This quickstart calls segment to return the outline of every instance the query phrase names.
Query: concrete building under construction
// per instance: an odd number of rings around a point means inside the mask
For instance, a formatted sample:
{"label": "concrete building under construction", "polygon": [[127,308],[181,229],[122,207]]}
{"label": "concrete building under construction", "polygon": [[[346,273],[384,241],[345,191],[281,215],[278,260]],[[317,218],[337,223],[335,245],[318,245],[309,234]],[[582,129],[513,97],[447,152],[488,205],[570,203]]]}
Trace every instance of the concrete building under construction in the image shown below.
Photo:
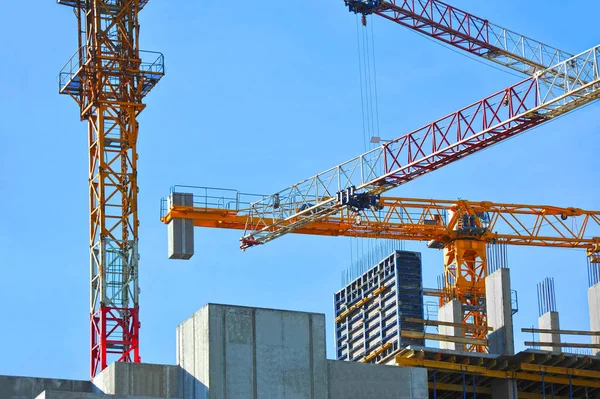
{"label": "concrete building under construction", "polygon": [[[217,304],[208,304],[177,327],[176,365],[142,364],[139,347],[139,243],[137,146],[139,114],[145,109],[144,99],[166,73],[162,53],[145,52],[139,48],[139,15],[149,0],[58,0],[58,4],[71,8],[77,19],[78,49],[59,73],[59,92],[75,100],[82,120],[88,123],[90,234],[90,381],[76,381],[0,375],[0,399],[249,399],[403,399],[489,397],[493,399],[542,398],[600,398],[600,217],[600,211],[570,207],[391,197],[382,195],[410,181],[587,106],[600,98],[600,45],[574,55],[499,26],[440,1],[344,0],[345,5],[365,27],[369,17],[381,17],[481,60],[522,75],[524,79],[411,132],[389,140],[371,136],[375,148],[270,195],[248,195],[235,190],[190,186],[175,186],[161,205],[161,221],[168,225],[169,259],[187,260],[193,257],[195,227],[242,230],[241,250],[261,246],[287,234],[418,241],[443,252],[443,271],[438,288],[424,287],[421,253],[396,249],[375,257],[333,294],[334,323],[327,327],[324,314]],[[537,335],[539,339],[523,343],[527,350],[516,352],[513,316],[515,309],[505,250],[510,245],[579,249],[587,255],[590,331],[564,329],[560,324],[553,279],[547,278],[538,284],[538,328],[520,329]],[[335,359],[326,359],[327,334],[335,340]],[[437,318],[426,312],[426,295],[435,299]],[[586,336],[592,343],[568,342],[567,336]],[[581,349],[582,353],[566,353],[567,348]]]}
{"label": "concrete building under construction", "polygon": [[[164,398],[175,399],[236,398],[311,398],[320,399],[476,397],[507,398],[540,398],[545,397],[592,398],[600,396],[600,355],[561,352],[560,334],[586,333],[559,329],[558,324],[545,325],[547,316],[556,320],[558,312],[546,312],[540,319],[540,340],[548,334],[550,347],[514,353],[510,275],[509,268],[500,268],[486,278],[488,326],[486,330],[489,339],[482,344],[489,348],[487,353],[467,352],[464,346],[476,339],[464,337],[463,329],[474,327],[463,321],[459,303],[455,312],[440,312],[437,319],[424,319],[420,253],[395,250],[334,295],[335,320],[334,333],[338,360],[328,360],[326,356],[326,324],[324,314],[212,304],[208,304],[177,327],[176,366],[116,362],[89,381],[74,381],[0,376],[0,399],[41,399]],[[600,282],[589,288],[590,301],[597,301]],[[590,302],[591,322],[598,323],[597,303]],[[552,287],[546,280],[540,290],[553,297]],[[445,334],[426,332],[428,327],[434,327]],[[447,345],[429,346],[425,343],[436,341]],[[595,343],[600,334],[591,334]]]}

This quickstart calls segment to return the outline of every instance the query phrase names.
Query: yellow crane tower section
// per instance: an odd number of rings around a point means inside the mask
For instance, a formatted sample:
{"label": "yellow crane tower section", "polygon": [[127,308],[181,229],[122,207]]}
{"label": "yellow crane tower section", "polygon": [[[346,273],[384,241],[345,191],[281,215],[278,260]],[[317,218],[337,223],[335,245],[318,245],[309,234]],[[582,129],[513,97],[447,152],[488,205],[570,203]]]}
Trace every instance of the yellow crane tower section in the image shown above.
{"label": "yellow crane tower section", "polygon": [[138,229],[139,225],[137,201],[138,192],[137,175],[137,149],[138,127],[137,116],[145,109],[144,98],[164,75],[163,54],[141,51],[139,47],[139,13],[149,0],[58,0],[59,4],[72,8],[77,19],[78,49],[59,73],[59,93],[72,97],[78,103],[81,120],[87,121],[88,151],[89,156],[88,173],[90,218],[90,275],[91,377],[105,369],[111,360],[119,362],[140,362],[139,342]]}

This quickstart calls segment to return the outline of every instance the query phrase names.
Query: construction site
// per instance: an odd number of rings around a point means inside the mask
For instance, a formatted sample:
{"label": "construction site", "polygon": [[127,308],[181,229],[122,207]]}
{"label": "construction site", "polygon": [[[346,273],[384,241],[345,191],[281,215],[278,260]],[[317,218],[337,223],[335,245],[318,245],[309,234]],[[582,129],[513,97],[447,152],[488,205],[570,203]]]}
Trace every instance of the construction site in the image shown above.
{"label": "construction site", "polygon": [[[46,140],[56,146],[6,155],[1,184],[6,191],[7,229],[0,231],[8,266],[0,288],[7,308],[0,335],[0,399],[305,399],[600,398],[600,202],[595,178],[600,120],[600,38],[595,27],[564,22],[565,13],[589,2],[541,8],[543,2],[461,1],[451,4],[436,0],[348,0],[308,2],[304,7],[265,0],[264,4],[195,4],[177,8],[165,0],[56,0],[60,28],[46,33],[49,41],[75,45],[69,55],[60,47],[39,45],[41,51],[68,60],[58,71],[58,89],[44,95],[59,106],[33,118],[62,131]],[[4,108],[13,114],[22,105],[18,99]],[[9,177],[27,163],[34,171]],[[64,149],[58,160],[41,157]]]}

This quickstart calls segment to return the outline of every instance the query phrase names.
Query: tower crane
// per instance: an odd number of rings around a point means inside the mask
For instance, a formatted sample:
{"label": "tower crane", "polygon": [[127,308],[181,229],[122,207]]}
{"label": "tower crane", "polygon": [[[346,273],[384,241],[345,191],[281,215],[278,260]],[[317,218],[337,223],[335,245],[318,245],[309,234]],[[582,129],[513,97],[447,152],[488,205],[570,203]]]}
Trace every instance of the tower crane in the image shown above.
{"label": "tower crane", "polygon": [[[264,243],[291,232],[312,234],[381,237],[389,236],[419,238],[419,232],[441,230],[446,227],[439,218],[423,219],[423,226],[395,230],[385,217],[363,228],[363,220],[370,211],[375,215],[384,209],[381,194],[422,175],[556,118],[595,100],[600,96],[600,78],[598,64],[599,46],[574,56],[491,24],[438,1],[422,0],[409,1],[345,0],[350,10],[364,15],[376,13],[460,48],[529,75],[526,79],[423,127],[276,193],[247,204],[242,214],[238,214],[239,209],[204,212],[201,218],[190,217],[196,224],[219,227],[245,228],[241,243],[242,250]],[[501,238],[490,238],[489,220],[484,222],[482,217],[487,211],[457,212],[460,207],[453,203],[453,211],[454,229],[446,230],[446,236],[435,238],[428,236],[432,246],[444,247],[445,279],[449,291],[447,300],[455,298],[474,309],[464,312],[463,317],[478,326],[487,324],[486,315],[481,306],[484,295],[484,278],[486,274],[486,244]],[[571,241],[552,240],[541,234],[534,224],[527,241],[521,231],[511,237],[516,245],[578,245]],[[178,204],[162,218],[167,223],[181,219],[176,215],[193,214],[192,201],[186,193],[186,204]],[[597,239],[592,239],[586,248],[593,262],[598,260]],[[530,214],[539,218],[548,214],[548,209],[537,209]],[[476,338],[485,329],[467,332]],[[581,237],[572,233],[570,238],[579,244]],[[567,210],[562,209],[560,215],[568,219]],[[481,209],[485,203],[474,204]],[[191,209],[175,208],[182,205]],[[398,210],[398,205],[387,207]]]}
{"label": "tower crane", "polygon": [[[485,278],[487,274],[488,262],[486,247],[490,244],[499,243],[511,245],[584,249],[590,262],[600,264],[600,211],[583,210],[578,208],[537,205],[495,203],[487,201],[449,200],[379,197],[372,206],[359,209],[349,207],[292,231],[299,234],[425,241],[430,248],[444,249],[444,270],[445,288],[442,292],[443,300],[459,299],[466,306],[462,318],[470,325],[480,326],[488,324],[485,309]],[[173,188],[170,198],[162,200],[161,221],[167,225],[176,220],[190,220],[194,226],[244,230],[251,214],[251,205],[258,198],[267,196],[246,194],[233,190],[183,186]],[[466,336],[478,339],[485,339],[486,329],[467,329],[463,332]],[[187,205],[179,205],[173,198],[178,195],[190,196]],[[487,348],[480,345],[469,345],[467,349],[482,352]],[[272,223],[279,222],[273,218]],[[193,236],[185,239],[193,240]]]}
{"label": "tower crane", "polygon": [[[248,205],[244,219],[244,235],[241,240],[242,249],[265,243],[291,232],[319,231],[324,223],[335,215],[350,212],[353,217],[364,217],[365,211],[381,211],[381,194],[429,172],[530,129],[596,100],[600,95],[600,78],[599,67],[600,45],[534,75],[512,86],[412,132],[269,196],[262,197]],[[451,295],[466,306],[462,316],[478,327],[488,322],[482,304],[486,272],[486,241],[471,239],[437,240],[444,249],[445,267],[445,279]],[[391,231],[383,228],[367,233],[373,236]],[[485,331],[478,329],[467,333],[476,338]],[[481,227],[475,222],[470,225],[474,232]],[[472,350],[483,351],[482,347],[474,346]],[[593,253],[597,260],[597,249]]]}
{"label": "tower crane", "polygon": [[[360,210],[372,207],[377,196],[418,177],[554,119],[598,99],[600,95],[600,46],[596,46],[518,83],[389,142],[251,204],[246,228],[240,244],[243,249],[267,242],[338,212],[345,207],[353,207]],[[577,76],[575,80],[563,78],[566,76]]]}
{"label": "tower crane", "polygon": [[90,278],[91,378],[107,367],[109,357],[119,362],[140,362],[139,342],[138,227],[137,143],[138,133],[137,117],[145,107],[143,99],[164,75],[164,55],[154,52],[144,52],[139,49],[139,24],[138,15],[149,0],[58,0],[59,4],[71,7],[77,17],[78,49],[59,74],[59,92],[72,97],[79,104],[81,120],[87,120],[88,126],[90,220]]}
{"label": "tower crane", "polygon": [[[599,71],[600,45],[537,73],[533,76],[429,124],[278,192],[250,204],[241,245],[242,250],[265,243],[298,229],[309,228],[346,208],[357,214],[368,209],[377,209],[380,195],[413,179],[568,113],[597,99],[600,95],[600,75]],[[486,246],[481,240],[456,240],[444,246],[446,283],[455,299],[460,300],[463,305],[463,318],[478,326],[487,325],[487,317],[483,306],[486,271],[484,264]],[[486,331],[481,329],[466,332],[476,339]],[[485,351],[484,347],[474,345],[469,350]]]}
{"label": "tower crane", "polygon": [[453,46],[461,50],[504,66],[527,75],[532,75],[536,72],[550,67],[573,57],[573,55],[492,23],[485,19],[473,15],[467,12],[437,0],[343,0],[350,11],[363,15],[363,23],[366,23],[366,15],[377,15],[432,38]]}

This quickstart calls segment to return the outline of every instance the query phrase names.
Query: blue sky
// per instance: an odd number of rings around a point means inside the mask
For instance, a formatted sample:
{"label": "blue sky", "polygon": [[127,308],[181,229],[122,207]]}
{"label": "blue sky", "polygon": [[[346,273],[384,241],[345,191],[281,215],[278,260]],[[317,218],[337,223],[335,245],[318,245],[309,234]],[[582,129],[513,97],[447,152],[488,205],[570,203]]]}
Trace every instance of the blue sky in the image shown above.
{"label": "blue sky", "polygon": [[[151,0],[141,15],[141,47],[165,53],[167,75],[147,98],[148,106],[141,116],[139,147],[140,220],[141,350],[143,362],[175,363],[175,326],[208,302],[322,312],[326,314],[329,357],[333,357],[332,296],[340,286],[340,271],[350,264],[350,249],[358,240],[299,236],[288,236],[242,254],[238,249],[239,231],[196,230],[196,256],[189,262],[167,260],[166,227],[159,222],[159,201],[174,184],[229,187],[248,192],[271,193],[363,152],[363,142],[355,17],[346,11],[342,1],[309,0],[301,3],[269,0],[237,3],[209,2]],[[0,224],[0,304],[0,374],[87,378],[89,374],[89,294],[86,124],[79,121],[77,105],[69,98],[57,95],[57,73],[76,49],[76,20],[69,9],[46,0],[23,14],[22,5],[12,1],[2,6],[6,17],[0,29],[3,58],[0,67],[1,86],[0,205],[4,215]],[[595,172],[600,146],[596,137],[600,124],[599,103],[593,105],[393,190],[391,196],[453,198],[600,208]],[[518,78],[457,54],[384,19],[374,19],[380,128],[382,138],[399,136],[516,82]],[[548,275],[555,278],[562,327],[588,330],[585,254],[579,251],[510,247],[509,260],[521,308],[514,321],[519,329],[537,323],[536,283]],[[453,4],[499,24],[570,52],[577,53],[600,43],[597,26],[569,17],[579,8],[592,16],[600,11],[600,5],[585,0],[561,1],[496,1],[454,0]],[[442,253],[418,243],[407,243],[407,249],[423,251],[426,286],[435,286],[435,276],[442,272]],[[517,348],[530,337],[517,333]]]}

